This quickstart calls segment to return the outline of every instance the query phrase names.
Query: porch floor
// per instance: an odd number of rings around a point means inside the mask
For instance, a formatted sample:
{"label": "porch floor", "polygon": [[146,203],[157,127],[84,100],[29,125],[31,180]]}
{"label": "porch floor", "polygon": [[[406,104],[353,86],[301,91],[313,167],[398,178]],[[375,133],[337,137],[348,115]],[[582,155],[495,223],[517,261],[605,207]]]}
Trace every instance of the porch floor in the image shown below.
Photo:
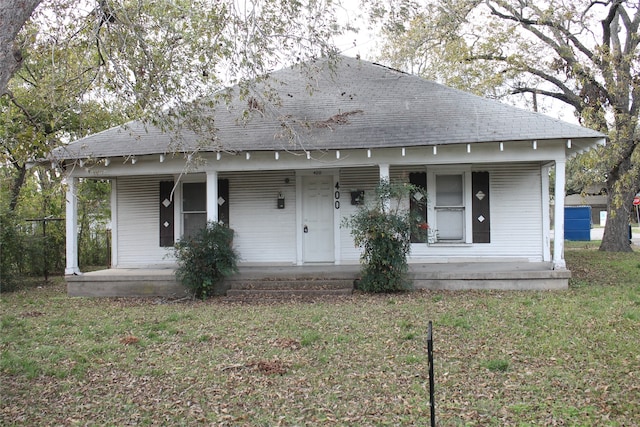
{"label": "porch floor", "polygon": [[[571,275],[570,270],[553,270],[551,263],[535,262],[520,262],[460,263],[432,263],[410,264],[410,273],[415,289],[463,290],[474,289],[533,290],[566,289]],[[277,294],[295,290],[314,289],[313,294],[326,293],[344,293],[353,291],[353,282],[359,277],[360,265],[306,265],[304,266],[252,266],[240,267],[240,272],[225,281],[224,289],[230,296],[237,290],[257,289],[260,293],[265,294],[270,290]],[[68,296],[113,297],[143,297],[148,296],[181,297],[186,295],[186,289],[176,281],[173,268],[120,268],[95,271],[66,277]]]}

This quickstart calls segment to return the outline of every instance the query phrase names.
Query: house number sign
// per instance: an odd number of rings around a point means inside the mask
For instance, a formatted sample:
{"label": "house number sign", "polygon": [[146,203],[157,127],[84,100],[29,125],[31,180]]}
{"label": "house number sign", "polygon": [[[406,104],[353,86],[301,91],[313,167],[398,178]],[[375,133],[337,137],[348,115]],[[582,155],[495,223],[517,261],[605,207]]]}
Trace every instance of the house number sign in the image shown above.
{"label": "house number sign", "polygon": [[336,190],[334,193],[334,200],[335,198],[334,205],[335,209],[340,209],[340,200],[339,202],[340,197],[340,193],[339,188],[340,188],[339,183],[336,183],[336,187],[335,185]]}

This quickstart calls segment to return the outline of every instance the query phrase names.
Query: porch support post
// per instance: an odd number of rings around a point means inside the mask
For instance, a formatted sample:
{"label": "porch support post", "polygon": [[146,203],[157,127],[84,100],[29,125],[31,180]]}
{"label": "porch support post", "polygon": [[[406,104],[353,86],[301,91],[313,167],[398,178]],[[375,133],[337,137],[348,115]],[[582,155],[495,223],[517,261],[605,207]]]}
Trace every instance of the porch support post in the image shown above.
{"label": "porch support post", "polygon": [[[383,180],[390,181],[390,168],[389,164],[379,164],[380,180],[381,183]],[[390,207],[390,200],[386,199],[384,203],[384,207],[387,212]]]}
{"label": "porch support post", "polygon": [[555,199],[554,222],[554,242],[553,265],[554,270],[561,270],[566,269],[566,263],[564,259],[564,209],[565,187],[565,159],[561,160],[556,160],[555,164],[556,168],[555,173]]}
{"label": "porch support post", "polygon": [[543,237],[543,262],[551,262],[550,235],[550,194],[549,187],[550,181],[549,177],[550,165],[545,165],[541,167],[541,182],[542,204],[542,215]]}
{"label": "porch support post", "polygon": [[207,217],[207,221],[218,222],[218,171],[208,171],[206,174],[206,199]]}
{"label": "porch support post", "polygon": [[380,177],[380,181],[385,180],[389,180],[390,172],[390,168],[389,164],[379,164]]}
{"label": "porch support post", "polygon": [[70,176],[66,181],[67,186],[66,195],[66,262],[65,275],[76,275],[80,274],[78,263],[78,241],[77,218],[77,199],[76,190],[78,179]]}
{"label": "porch support post", "polygon": [[118,218],[117,214],[118,210],[118,199],[117,194],[118,190],[117,185],[117,179],[111,179],[111,267],[116,268],[118,264]]}

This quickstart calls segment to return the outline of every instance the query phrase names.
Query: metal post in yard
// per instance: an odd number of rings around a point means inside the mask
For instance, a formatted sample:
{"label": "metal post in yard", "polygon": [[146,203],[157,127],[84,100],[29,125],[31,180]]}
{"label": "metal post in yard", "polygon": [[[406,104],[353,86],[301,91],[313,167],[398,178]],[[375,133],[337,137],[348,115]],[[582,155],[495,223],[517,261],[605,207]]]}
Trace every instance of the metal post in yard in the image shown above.
{"label": "metal post in yard", "polygon": [[429,389],[430,407],[430,411],[431,427],[436,427],[435,409],[434,388],[434,378],[433,355],[433,340],[432,325],[432,321],[429,321],[428,325],[427,342],[428,357],[429,371]]}
{"label": "metal post in yard", "polygon": [[105,231],[106,241],[106,246],[107,250],[106,255],[106,264],[107,266],[111,266],[111,229],[107,228]]}
{"label": "metal post in yard", "polygon": [[43,242],[44,274],[44,279],[45,283],[48,282],[48,261],[47,238],[47,231],[46,233],[47,218],[42,219],[43,238]]}

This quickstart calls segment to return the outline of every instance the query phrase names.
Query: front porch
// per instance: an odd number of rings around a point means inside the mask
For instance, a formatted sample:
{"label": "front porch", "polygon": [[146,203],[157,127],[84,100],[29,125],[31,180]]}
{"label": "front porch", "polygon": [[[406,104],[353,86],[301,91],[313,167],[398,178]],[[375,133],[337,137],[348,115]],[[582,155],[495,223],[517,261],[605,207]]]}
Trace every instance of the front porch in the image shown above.
{"label": "front porch", "polygon": [[[568,270],[554,270],[551,262],[453,262],[449,263],[430,263],[410,264],[410,273],[415,289],[450,290],[484,289],[489,290],[566,290],[572,273]],[[315,265],[311,266],[275,266],[241,267],[238,274],[226,280],[223,287],[227,296],[240,297],[268,297],[340,295],[349,294],[353,291],[353,282],[359,278],[360,265]],[[91,297],[149,297],[156,296],[178,298],[186,296],[186,290],[175,279],[173,268],[143,269],[109,269],[67,276],[68,296]]]}

